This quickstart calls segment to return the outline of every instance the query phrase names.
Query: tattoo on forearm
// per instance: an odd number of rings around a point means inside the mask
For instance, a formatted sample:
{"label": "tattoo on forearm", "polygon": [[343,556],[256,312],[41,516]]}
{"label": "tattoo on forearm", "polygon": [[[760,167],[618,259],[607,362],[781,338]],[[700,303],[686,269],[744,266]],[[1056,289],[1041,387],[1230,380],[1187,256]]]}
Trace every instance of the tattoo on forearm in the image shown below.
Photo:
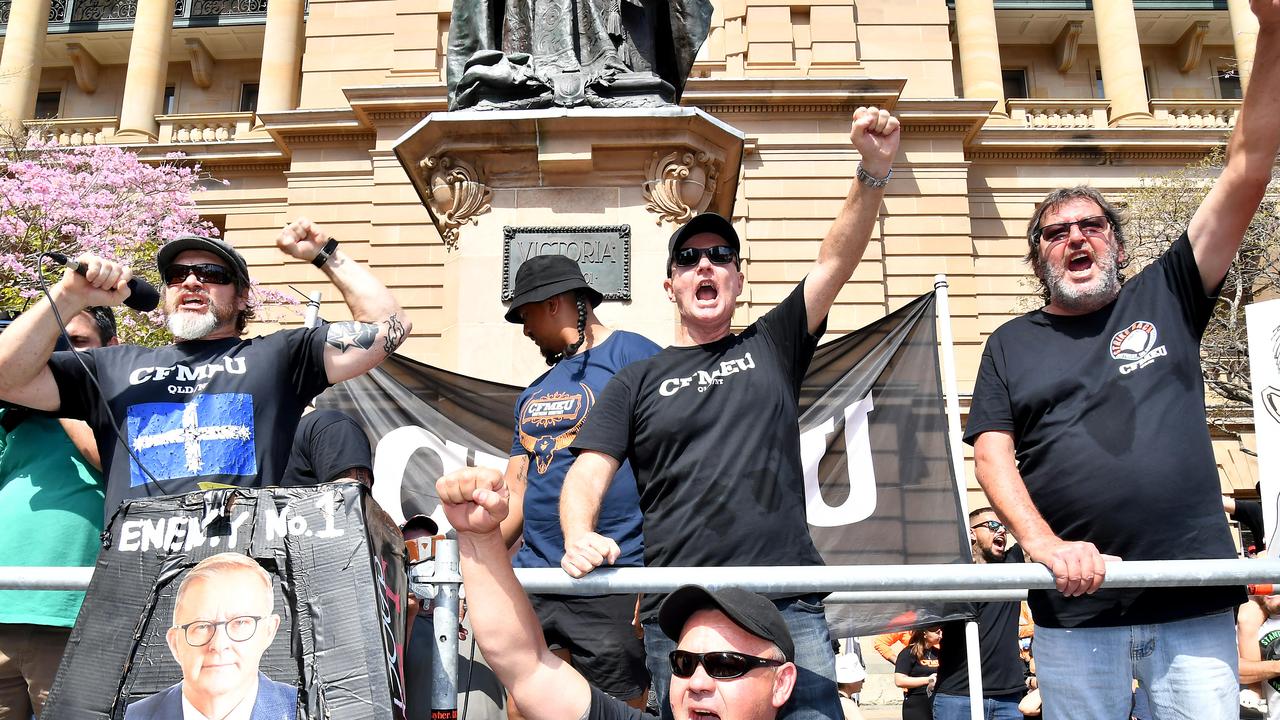
{"label": "tattoo on forearm", "polygon": [[402,322],[393,314],[387,319],[387,327],[385,339],[384,349],[387,355],[394,353],[398,347],[402,344],[405,339],[405,328]]}
{"label": "tattoo on forearm", "polygon": [[368,350],[373,347],[379,329],[377,324],[356,322],[341,322],[330,325],[325,342],[343,352],[353,347],[364,350]]}

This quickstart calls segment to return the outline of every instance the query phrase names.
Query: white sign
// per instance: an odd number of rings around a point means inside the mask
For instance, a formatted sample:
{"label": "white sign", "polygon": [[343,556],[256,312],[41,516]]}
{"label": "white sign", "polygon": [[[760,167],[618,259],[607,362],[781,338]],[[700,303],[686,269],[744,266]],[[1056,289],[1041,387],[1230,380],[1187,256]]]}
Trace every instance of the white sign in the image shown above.
{"label": "white sign", "polygon": [[1268,555],[1274,555],[1272,548],[1277,526],[1277,504],[1280,493],[1280,299],[1250,304],[1245,308],[1250,358],[1258,464]]}

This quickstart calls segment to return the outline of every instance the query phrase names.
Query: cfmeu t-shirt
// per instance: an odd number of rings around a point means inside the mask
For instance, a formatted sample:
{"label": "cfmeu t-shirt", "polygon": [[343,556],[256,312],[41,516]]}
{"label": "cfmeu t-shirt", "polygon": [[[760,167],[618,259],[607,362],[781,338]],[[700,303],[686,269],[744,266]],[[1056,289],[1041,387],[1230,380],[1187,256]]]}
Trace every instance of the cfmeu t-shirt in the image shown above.
{"label": "cfmeu t-shirt", "polygon": [[[797,399],[799,388],[819,338],[808,332],[802,282],[785,300],[739,334],[704,345],[666,348],[651,358],[627,366],[610,381],[572,447],[575,451],[592,450],[631,462],[636,478],[644,521],[646,565],[654,566],[822,565],[808,531],[799,443]],[[645,619],[652,617],[662,596],[648,593],[644,600]]]}
{"label": "cfmeu t-shirt", "polygon": [[[82,352],[54,352],[49,362],[62,399],[58,415],[86,420],[95,431],[107,480],[106,511],[108,518],[122,500],[139,497],[180,494],[201,489],[202,482],[258,488],[280,483],[302,410],[328,383],[322,356],[327,324],[314,328],[286,330],[255,338],[190,341],[155,349],[121,345]],[[137,461],[119,447],[117,434],[133,449]],[[101,398],[106,398],[116,424],[106,412]]]}
{"label": "cfmeu t-shirt", "polygon": [[[524,543],[512,563],[517,567],[559,567],[565,549],[560,519],[559,501],[565,475],[574,460],[569,448],[595,406],[597,396],[613,376],[627,364],[655,355],[661,348],[640,334],[614,330],[598,345],[562,360],[522,391],[515,408],[515,426],[511,454],[528,456],[527,486],[524,498]],[[642,522],[635,480],[629,463],[622,463],[600,506],[596,531],[618,543],[621,553],[616,566],[638,566],[643,564],[643,543]]]}
{"label": "cfmeu t-shirt", "polygon": [[[1101,552],[1130,560],[1234,558],[1235,550],[1221,505],[1218,475],[1206,423],[1199,346],[1217,295],[1206,295],[1188,238],[1184,233],[1156,262],[1125,283],[1116,301],[1086,316],[1062,316],[1035,310],[998,328],[988,341],[981,360],[965,440],[971,444],[984,431],[1012,432],[1018,468],[1037,509],[1060,539],[1093,542]],[[1109,589],[1105,585],[1093,595],[1069,598],[1055,591],[1031,591],[1028,600],[1037,625],[1052,627],[1114,626],[1163,622],[1195,617],[1240,604],[1246,598],[1242,588]]]}

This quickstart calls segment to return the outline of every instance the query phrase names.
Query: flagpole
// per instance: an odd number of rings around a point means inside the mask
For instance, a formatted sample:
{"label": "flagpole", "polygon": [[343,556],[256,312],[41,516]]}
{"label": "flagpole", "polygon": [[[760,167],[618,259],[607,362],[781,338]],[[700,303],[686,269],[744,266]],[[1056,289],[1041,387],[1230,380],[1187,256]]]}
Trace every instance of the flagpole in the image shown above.
{"label": "flagpole", "polygon": [[320,319],[319,315],[320,303],[322,294],[319,290],[310,294],[306,307],[304,318],[304,325],[309,328],[313,328],[318,326]]}
{"label": "flagpole", "polygon": [[[963,462],[962,436],[955,365],[954,346],[949,305],[948,281],[945,274],[937,274],[934,279],[941,369],[949,431],[949,439],[953,472],[956,482],[962,521],[968,526],[967,485]],[[965,623],[965,635],[971,720],[982,720],[984,716],[979,630],[977,623],[971,619]]]}

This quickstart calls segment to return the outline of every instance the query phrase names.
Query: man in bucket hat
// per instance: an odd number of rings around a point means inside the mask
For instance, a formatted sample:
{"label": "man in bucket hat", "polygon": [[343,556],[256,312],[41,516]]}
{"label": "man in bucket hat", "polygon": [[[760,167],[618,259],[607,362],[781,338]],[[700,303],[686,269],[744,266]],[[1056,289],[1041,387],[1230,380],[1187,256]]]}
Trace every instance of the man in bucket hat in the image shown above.
{"label": "man in bucket hat", "polygon": [[[531,720],[636,720],[651,718],[590,686],[581,675],[550,651],[537,628],[537,618],[513,572],[498,525],[507,514],[509,493],[496,470],[469,467],[439,479],[436,489],[447,518],[457,531],[462,573],[471,606],[471,620],[476,640],[494,671]],[[786,621],[770,599],[735,587],[713,591],[690,584],[668,595],[657,615],[660,626],[679,643],[670,655],[670,709],[676,719],[772,720],[790,696],[796,682],[795,647]]]}
{"label": "man in bucket hat", "polygon": [[[604,297],[587,283],[576,261],[562,255],[542,255],[527,259],[517,271],[512,302],[505,318],[510,322],[523,324],[525,334],[537,345],[551,367],[525,389],[516,403],[512,446],[505,476],[513,494],[510,514],[502,526],[508,545],[523,535],[523,543],[513,561],[516,567],[559,567],[564,548],[559,515],[560,490],[573,458],[568,449],[605,385],[621,367],[656,354],[658,346],[640,335],[606,327],[593,312]],[[649,683],[644,663],[644,648],[634,629],[636,598],[633,594],[590,597],[534,595],[532,601],[545,637],[597,688],[636,707],[644,707]],[[643,544],[639,501],[629,464],[619,469],[624,478],[613,486],[601,505],[599,523],[620,545],[619,565],[643,565]]]}
{"label": "man in bucket hat", "polygon": [[[853,117],[850,139],[861,158],[856,177],[809,273],[782,302],[739,333],[732,332],[734,311],[745,280],[739,261],[740,240],[731,222],[711,212],[697,216],[671,237],[665,290],[679,313],[675,344],[652,358],[626,368],[612,380],[573,446],[578,455],[565,483],[560,510],[566,543],[562,567],[575,578],[618,557],[617,543],[595,524],[596,508],[623,460],[632,463],[643,508],[647,566],[809,566],[823,564],[808,532],[798,424],[798,392],[836,296],[859,263],[877,218],[900,139],[899,124],[886,110],[859,108]],[[833,655],[820,595],[789,594],[775,598],[797,641],[798,686],[783,717],[807,720],[840,716]],[[677,638],[667,637],[655,621],[660,594],[646,594],[641,607],[648,666],[662,705],[667,658]]]}
{"label": "man in bucket hat", "polygon": [[[250,314],[248,269],[243,256],[222,239],[193,236],[177,238],[160,248],[156,261],[164,284],[163,311],[175,343],[157,348],[122,345],[79,353],[52,352],[59,331],[49,299],[41,299],[0,337],[0,400],[90,422],[98,440],[106,482],[106,510],[108,517],[125,498],[178,494],[218,486],[256,487],[279,484],[303,409],[322,389],[370,370],[396,349],[409,333],[411,325],[389,290],[365,268],[338,249],[338,242],[305,218],[285,226],[276,243],[284,254],[316,265],[340,291],[355,320],[244,338],[243,333]],[[96,256],[83,255],[77,260],[84,274],[68,270],[50,292],[58,314],[69,319],[90,305],[120,305],[130,294],[131,269]]]}

